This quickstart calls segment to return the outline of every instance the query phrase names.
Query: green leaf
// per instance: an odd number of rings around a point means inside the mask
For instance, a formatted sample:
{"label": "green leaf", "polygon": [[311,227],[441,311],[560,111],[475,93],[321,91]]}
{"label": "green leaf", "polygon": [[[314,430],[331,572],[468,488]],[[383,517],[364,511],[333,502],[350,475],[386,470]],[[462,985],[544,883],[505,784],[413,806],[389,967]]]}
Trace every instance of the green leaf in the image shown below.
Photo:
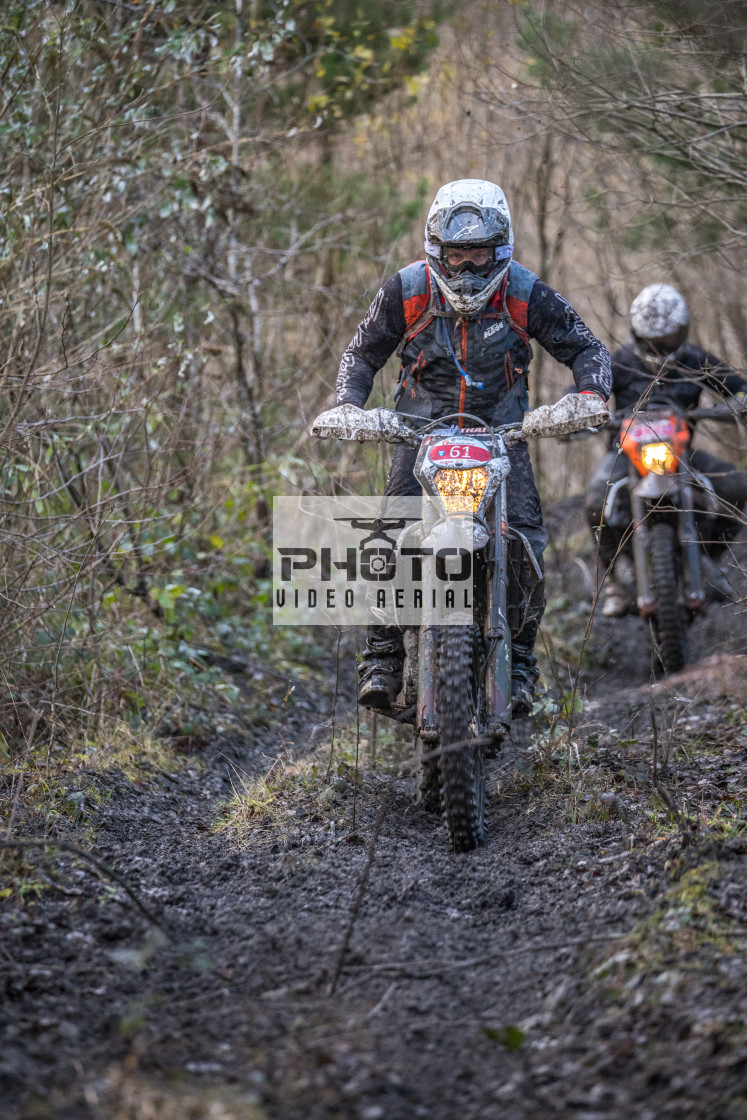
{"label": "green leaf", "polygon": [[139,249],[135,235],[135,227],[133,223],[129,223],[125,228],[122,235],[123,243],[126,249],[130,254],[135,255]]}
{"label": "green leaf", "polygon": [[509,1025],[499,1029],[486,1026],[482,1028],[483,1034],[491,1041],[497,1042],[504,1046],[507,1050],[512,1051],[519,1049],[526,1039],[526,1034],[517,1027],[513,1025]]}

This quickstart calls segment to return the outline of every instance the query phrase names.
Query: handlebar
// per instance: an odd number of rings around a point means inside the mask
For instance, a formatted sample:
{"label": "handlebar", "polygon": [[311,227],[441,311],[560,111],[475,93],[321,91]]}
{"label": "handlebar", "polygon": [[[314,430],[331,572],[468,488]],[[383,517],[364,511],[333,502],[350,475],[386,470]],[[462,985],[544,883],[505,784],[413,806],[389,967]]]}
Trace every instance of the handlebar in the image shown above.
{"label": "handlebar", "polygon": [[509,430],[522,428],[520,422],[510,424],[494,426],[474,414],[456,412],[428,421],[420,430],[425,433],[431,428],[434,428],[443,423],[450,420],[470,420],[477,423],[479,427],[491,432],[498,433]]}
{"label": "handlebar", "polygon": [[361,410],[355,406],[344,404],[319,415],[312,424],[312,434],[322,438],[354,439],[360,441],[404,443],[417,448],[427,433],[438,428],[459,430],[454,422],[458,420],[471,422],[479,430],[489,434],[495,439],[498,435],[511,446],[522,437],[522,423],[493,426],[477,415],[465,413],[453,413],[433,420],[398,412],[382,407],[369,410]]}
{"label": "handlebar", "polygon": [[457,434],[464,434],[464,421],[477,426],[471,430],[486,433],[493,437],[493,442],[499,437],[507,447],[515,446],[520,440],[529,438],[560,437],[566,433],[606,423],[610,416],[605,403],[596,397],[589,399],[567,395],[553,405],[544,405],[525,413],[522,421],[496,425],[486,422],[482,417],[464,412],[456,412],[433,419],[415,429],[410,425],[423,419],[382,407],[365,410],[351,404],[342,404],[317,416],[312,425],[312,434],[318,437],[377,442],[404,443],[414,447],[420,444],[429,432],[440,429],[450,433],[450,429],[455,429]]}
{"label": "handlebar", "polygon": [[417,434],[422,437],[430,430],[436,430],[440,424],[448,429],[454,425],[449,425],[447,421],[456,420],[469,420],[474,421],[479,425],[479,429],[483,429],[493,437],[502,436],[507,447],[512,447],[522,439],[522,423],[518,422],[495,426],[488,423],[476,415],[467,413],[452,413],[436,419],[429,422],[419,429]]}
{"label": "handlebar", "polygon": [[742,421],[747,418],[747,414],[743,413],[728,406],[723,407],[700,408],[689,411],[684,414],[685,419],[704,419]]}
{"label": "handlebar", "polygon": [[649,409],[635,410],[619,410],[614,412],[604,430],[611,431],[617,431],[623,422],[635,415],[643,416],[659,411],[674,412],[688,422],[702,420],[708,420],[742,422],[747,419],[747,413],[742,413],[728,406],[696,408],[687,410],[679,409],[664,404],[658,405],[653,404]]}

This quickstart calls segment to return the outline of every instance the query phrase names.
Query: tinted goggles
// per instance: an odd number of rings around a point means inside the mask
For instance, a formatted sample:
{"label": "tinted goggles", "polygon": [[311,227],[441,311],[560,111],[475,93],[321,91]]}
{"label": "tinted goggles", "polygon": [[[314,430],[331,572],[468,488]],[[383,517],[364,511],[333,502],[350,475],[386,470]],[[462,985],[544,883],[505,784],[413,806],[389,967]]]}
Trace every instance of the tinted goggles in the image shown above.
{"label": "tinted goggles", "polygon": [[511,258],[513,251],[513,242],[505,245],[485,246],[475,245],[471,246],[467,244],[461,246],[455,245],[444,246],[432,243],[426,240],[424,244],[426,254],[440,260],[444,260],[449,249],[453,249],[464,255],[461,260],[474,259],[469,255],[471,250],[478,251],[487,250],[493,254],[485,260],[499,261]]}

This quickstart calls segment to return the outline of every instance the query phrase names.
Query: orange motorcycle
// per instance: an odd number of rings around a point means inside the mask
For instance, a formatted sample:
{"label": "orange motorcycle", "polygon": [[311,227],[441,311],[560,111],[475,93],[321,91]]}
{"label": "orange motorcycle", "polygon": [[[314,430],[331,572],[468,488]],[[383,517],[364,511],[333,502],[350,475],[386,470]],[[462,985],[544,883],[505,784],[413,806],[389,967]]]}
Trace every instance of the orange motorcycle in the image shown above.
{"label": "orange motorcycle", "polygon": [[690,450],[694,422],[700,419],[735,421],[735,413],[727,408],[694,409],[684,413],[668,406],[654,406],[626,418],[613,417],[610,427],[619,431],[619,448],[628,461],[628,474],[609,485],[603,512],[605,524],[626,531],[632,519],[632,543],[638,614],[651,621],[657,657],[666,673],[681,670],[687,659],[687,630],[695,615],[706,610],[706,595],[703,571],[704,559],[701,542],[708,539],[708,526],[719,512],[719,503],[709,479],[691,469]]}

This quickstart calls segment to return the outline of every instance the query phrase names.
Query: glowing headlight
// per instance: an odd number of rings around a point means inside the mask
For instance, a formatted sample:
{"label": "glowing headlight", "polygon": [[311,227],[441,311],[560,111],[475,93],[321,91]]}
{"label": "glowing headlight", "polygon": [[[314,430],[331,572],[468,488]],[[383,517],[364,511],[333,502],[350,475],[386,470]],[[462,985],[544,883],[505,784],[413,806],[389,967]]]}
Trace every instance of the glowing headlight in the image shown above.
{"label": "glowing headlight", "polygon": [[489,480],[488,470],[484,467],[466,469],[438,469],[434,476],[434,484],[446,512],[451,513],[463,511],[477,512]]}
{"label": "glowing headlight", "polygon": [[645,469],[653,473],[662,475],[676,471],[677,467],[677,460],[671,444],[667,442],[645,444],[641,449],[641,462]]}

